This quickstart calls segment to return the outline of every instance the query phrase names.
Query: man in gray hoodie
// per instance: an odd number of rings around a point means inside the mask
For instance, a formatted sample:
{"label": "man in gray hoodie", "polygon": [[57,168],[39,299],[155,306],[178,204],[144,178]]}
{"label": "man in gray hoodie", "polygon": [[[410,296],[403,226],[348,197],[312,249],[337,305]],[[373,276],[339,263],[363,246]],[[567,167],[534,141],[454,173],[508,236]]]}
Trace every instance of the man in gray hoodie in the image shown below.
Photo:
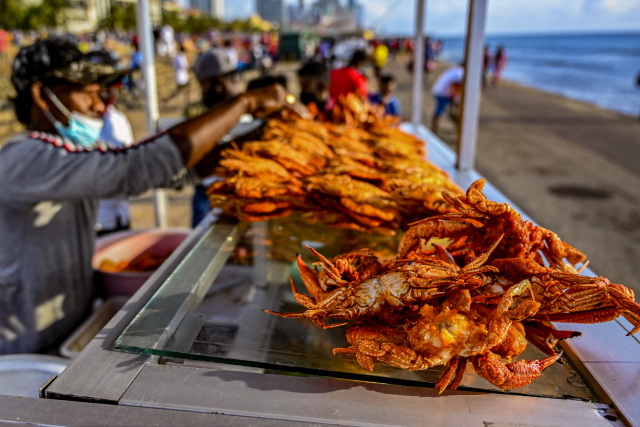
{"label": "man in gray hoodie", "polygon": [[98,200],[119,195],[132,196],[156,187],[177,187],[211,174],[218,163],[220,147],[217,142],[235,125],[242,114],[265,115],[285,105],[286,91],[279,85],[240,94],[197,117],[186,121],[131,147],[112,149],[98,139],[102,124],[100,117],[105,107],[99,95],[101,84],[108,84],[120,76],[107,66],[93,63],[69,41],[61,38],[50,38],[21,49],[13,63],[11,79],[17,93],[14,102],[18,119],[27,127],[27,131],[16,135],[0,149],[0,353],[28,353],[41,351],[57,343],[76,328],[89,311],[94,292],[92,261],[95,235],[94,227]]}

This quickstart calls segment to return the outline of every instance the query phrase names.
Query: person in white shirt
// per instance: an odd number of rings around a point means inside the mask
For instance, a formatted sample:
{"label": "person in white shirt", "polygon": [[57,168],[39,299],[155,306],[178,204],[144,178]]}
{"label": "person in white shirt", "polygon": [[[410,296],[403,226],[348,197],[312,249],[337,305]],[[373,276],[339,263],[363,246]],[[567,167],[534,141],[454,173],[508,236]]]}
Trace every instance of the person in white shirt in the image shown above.
{"label": "person in white shirt", "polygon": [[160,30],[159,38],[157,46],[157,52],[160,57],[167,57],[173,58],[175,54],[175,48],[176,46],[174,29],[169,25],[164,25]]}
{"label": "person in white shirt", "polygon": [[464,75],[464,70],[463,66],[453,66],[442,73],[432,86],[432,93],[435,98],[436,105],[433,117],[432,118],[431,129],[434,133],[438,133],[439,120],[442,115],[455,97],[459,95]]}
{"label": "person in white shirt", "polygon": [[[129,202],[126,197],[122,196],[108,199],[101,199],[99,202],[96,230],[98,236],[117,231],[125,230],[130,228],[131,218]],[[107,143],[114,148],[130,147],[134,142],[134,138],[131,125],[126,115],[115,107],[112,100],[106,104],[105,111],[102,116],[104,123],[100,136],[101,140]]]}
{"label": "person in white shirt", "polygon": [[183,45],[180,45],[179,52],[173,59],[174,79],[177,87],[165,98],[163,99],[163,103],[166,103],[173,98],[181,93],[184,93],[186,106],[190,103],[190,92],[189,87],[190,83],[189,74],[189,65],[185,50]]}
{"label": "person in white shirt", "polygon": [[231,63],[236,64],[238,63],[238,53],[236,49],[233,45],[233,44],[232,40],[225,40],[224,45],[224,49],[226,52],[228,56]]}
{"label": "person in white shirt", "polygon": [[[113,149],[118,149],[131,146],[134,142],[132,127],[126,115],[115,107],[116,93],[115,88],[122,86],[122,82],[118,80],[109,85],[101,88],[99,95],[105,106],[105,110],[102,115],[103,125],[100,135],[100,139]],[[95,227],[98,236],[117,231],[129,229],[131,220],[129,203],[124,195],[123,196],[99,200],[97,220]],[[118,69],[119,65],[117,59],[109,52],[103,49],[90,52],[86,55],[93,63],[106,65]]]}

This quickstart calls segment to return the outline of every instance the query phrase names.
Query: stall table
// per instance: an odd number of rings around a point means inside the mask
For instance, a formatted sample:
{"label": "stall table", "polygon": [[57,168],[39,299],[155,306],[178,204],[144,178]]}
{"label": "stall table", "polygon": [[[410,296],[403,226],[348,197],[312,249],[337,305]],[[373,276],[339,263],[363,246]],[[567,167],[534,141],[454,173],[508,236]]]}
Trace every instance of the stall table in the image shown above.
{"label": "stall table", "polygon": [[[55,425],[78,425],[85,421],[100,425],[142,425],[146,423],[204,425],[425,425],[567,425],[598,426],[640,424],[640,386],[636,378],[640,363],[640,347],[637,338],[624,336],[632,328],[625,320],[593,325],[557,324],[558,328],[583,331],[583,336],[563,342],[564,357],[526,387],[503,392],[477,376],[469,365],[459,390],[439,393],[432,387],[443,371],[441,367],[413,373],[377,363],[373,373],[361,369],[353,357],[332,354],[333,347],[346,347],[345,327],[322,330],[307,319],[286,319],[262,311],[303,311],[293,298],[288,277],[300,284],[294,258],[299,252],[307,263],[315,261],[304,245],[312,246],[328,257],[365,246],[379,253],[396,253],[398,238],[366,234],[302,222],[297,216],[248,224],[212,212],[62,373],[41,389],[42,399],[16,401],[0,397],[11,409],[0,418],[7,421],[40,422],[39,416],[57,415]],[[461,172],[454,169],[454,154],[424,127],[405,124],[404,128],[427,142],[429,159],[447,172],[464,189],[480,177],[475,171]],[[510,202],[488,182],[483,193],[492,201]],[[545,357],[530,345],[524,356],[527,360]],[[28,412],[25,405],[42,410]]]}

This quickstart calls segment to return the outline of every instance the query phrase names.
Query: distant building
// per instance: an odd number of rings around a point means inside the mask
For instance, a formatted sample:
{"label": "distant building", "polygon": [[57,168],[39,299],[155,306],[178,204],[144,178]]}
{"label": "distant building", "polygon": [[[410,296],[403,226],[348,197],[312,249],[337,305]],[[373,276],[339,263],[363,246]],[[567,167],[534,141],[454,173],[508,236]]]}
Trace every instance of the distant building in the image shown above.
{"label": "distant building", "polygon": [[[116,3],[125,4],[136,4],[137,0],[71,0],[64,13],[66,22],[63,26],[63,30],[73,33],[82,33],[95,31],[100,21],[108,15],[112,4]],[[151,21],[153,25],[158,25],[161,21],[161,11],[162,6],[165,2],[158,0],[150,0],[150,7]],[[43,1],[29,0],[28,4],[38,4]]]}
{"label": "distant building", "polygon": [[307,29],[318,33],[322,35],[333,35],[352,32],[363,28],[364,18],[364,8],[355,0],[350,0],[343,6],[344,1],[336,0],[317,0],[308,7],[305,6],[304,1],[300,0],[298,5],[293,4],[289,6],[288,10],[289,22],[289,28],[296,30]]}
{"label": "distant building", "polygon": [[222,19],[224,16],[224,0],[189,0],[189,6],[193,9],[200,10],[203,14],[217,18]]}
{"label": "distant building", "polygon": [[256,13],[264,20],[269,22],[276,23],[282,28],[286,28],[288,25],[288,18],[283,0],[256,0]]}
{"label": "distant building", "polygon": [[356,24],[357,28],[364,28],[365,14],[365,10],[362,4],[357,3],[353,2],[354,4],[352,10],[351,8]]}
{"label": "distant building", "polygon": [[312,12],[321,16],[331,16],[331,17],[335,16],[339,13],[341,8],[340,4],[338,0],[317,0],[312,6]]}

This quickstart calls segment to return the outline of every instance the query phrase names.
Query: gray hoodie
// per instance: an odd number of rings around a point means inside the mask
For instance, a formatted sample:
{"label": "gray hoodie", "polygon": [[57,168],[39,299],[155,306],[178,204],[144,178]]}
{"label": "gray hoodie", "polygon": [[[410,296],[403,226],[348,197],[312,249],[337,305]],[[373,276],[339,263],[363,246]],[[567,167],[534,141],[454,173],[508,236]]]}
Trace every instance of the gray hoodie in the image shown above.
{"label": "gray hoodie", "polygon": [[124,195],[136,195],[155,187],[179,187],[189,180],[180,153],[167,134],[160,134],[129,148],[111,149],[101,142],[89,149],[77,146],[54,135],[37,132],[25,132],[15,136],[0,149],[0,353],[32,353],[52,344],[76,328],[89,311],[94,293],[93,273],[91,262],[94,248],[97,205],[98,199]]}

